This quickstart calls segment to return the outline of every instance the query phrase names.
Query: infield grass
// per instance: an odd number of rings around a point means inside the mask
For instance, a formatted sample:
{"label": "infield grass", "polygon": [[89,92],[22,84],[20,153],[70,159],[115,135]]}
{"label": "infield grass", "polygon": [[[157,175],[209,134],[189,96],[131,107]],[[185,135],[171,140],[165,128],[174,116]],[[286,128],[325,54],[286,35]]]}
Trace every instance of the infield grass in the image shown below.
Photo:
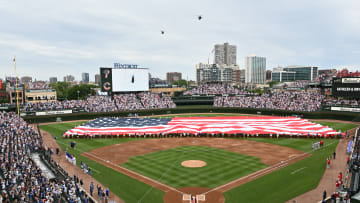
{"label": "infield grass", "polygon": [[[233,180],[265,168],[267,166],[261,162],[259,158],[205,146],[184,146],[174,148],[132,157],[125,163],[122,166],[132,170],[176,188],[187,187],[203,187],[212,188],[224,184]],[[188,168],[181,165],[182,162],[187,160],[200,160],[206,162],[206,166],[199,168]]]}

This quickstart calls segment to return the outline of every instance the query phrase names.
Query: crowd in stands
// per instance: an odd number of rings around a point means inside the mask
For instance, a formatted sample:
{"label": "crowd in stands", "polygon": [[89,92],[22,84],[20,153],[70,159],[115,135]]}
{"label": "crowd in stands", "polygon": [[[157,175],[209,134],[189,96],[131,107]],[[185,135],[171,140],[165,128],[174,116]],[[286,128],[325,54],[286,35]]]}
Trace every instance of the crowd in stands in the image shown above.
{"label": "crowd in stands", "polygon": [[324,96],[318,93],[312,93],[301,91],[303,92],[274,92],[270,94],[264,94],[260,96],[231,96],[215,97],[214,102],[214,106],[219,107],[237,107],[246,108],[269,109],[283,110],[294,111],[305,111],[310,112],[319,110],[321,106]]}
{"label": "crowd in stands", "polygon": [[332,99],[324,99],[323,104],[329,106],[344,106],[359,107],[360,105],[360,100],[352,99],[354,100],[348,100]]}
{"label": "crowd in stands", "polygon": [[175,104],[170,97],[167,97],[167,96],[163,94],[155,93],[144,92],[139,94],[140,99],[145,109],[164,108],[175,108],[176,106]]}
{"label": "crowd in stands", "polygon": [[135,110],[144,109],[144,108],[140,101],[137,97],[136,94],[122,94],[118,95],[114,95],[114,99],[118,108],[119,111],[128,110]]}
{"label": "crowd in stands", "polygon": [[29,112],[30,111],[37,111],[60,110],[78,108],[83,109],[87,112],[110,112],[117,111],[138,110],[143,109],[166,108],[175,108],[176,106],[170,97],[162,93],[152,93],[148,93],[128,94],[124,94],[114,95],[114,97],[106,96],[91,96],[84,100],[74,100],[54,101],[50,101],[34,103],[28,103],[23,107],[23,111]]}
{"label": "crowd in stands", "polygon": [[187,96],[190,95],[222,95],[226,94],[235,95],[240,95],[249,94],[249,92],[233,87],[229,84],[222,84],[218,83],[214,84],[201,84],[194,88],[186,91],[182,94]]}
{"label": "crowd in stands", "polygon": [[84,108],[86,112],[108,112],[117,111],[117,107],[114,100],[111,97],[107,96],[91,96],[87,98],[84,104],[81,108]]}
{"label": "crowd in stands", "polygon": [[70,202],[81,202],[79,186],[70,178],[68,178],[62,181],[58,180],[49,180],[42,172],[42,171],[31,158],[31,154],[40,150],[43,150],[43,142],[41,136],[36,133],[30,126],[14,113],[10,113],[0,112],[0,149],[1,153],[0,158],[0,180],[3,202],[60,202],[61,197],[67,197],[66,200]]}
{"label": "crowd in stands", "polygon": [[59,110],[77,108],[85,108],[86,104],[86,101],[82,100],[65,100],[63,101],[51,101],[32,103],[27,103],[24,106],[23,110],[26,111],[36,111],[55,110]]}
{"label": "crowd in stands", "polygon": [[331,73],[325,74],[326,73],[320,74],[319,74],[316,80],[316,82],[331,83],[332,79],[337,76],[337,72],[333,72],[335,73]]}

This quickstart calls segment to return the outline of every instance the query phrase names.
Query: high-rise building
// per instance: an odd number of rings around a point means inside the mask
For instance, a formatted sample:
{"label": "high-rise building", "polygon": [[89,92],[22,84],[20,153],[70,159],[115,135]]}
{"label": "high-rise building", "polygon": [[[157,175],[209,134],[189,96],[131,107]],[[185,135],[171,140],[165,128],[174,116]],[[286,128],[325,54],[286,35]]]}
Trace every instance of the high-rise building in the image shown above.
{"label": "high-rise building", "polygon": [[179,72],[167,72],[166,75],[166,79],[167,83],[171,84],[182,79],[182,74]]}
{"label": "high-rise building", "polygon": [[240,83],[245,83],[245,74],[246,70],[244,69],[240,69]]}
{"label": "high-rise building", "polygon": [[266,81],[271,81],[272,79],[272,71],[270,70],[266,70]]}
{"label": "high-rise building", "polygon": [[83,74],[82,72],[82,82],[85,83],[89,83],[89,73],[84,72]]}
{"label": "high-rise building", "polygon": [[71,75],[67,75],[65,76],[64,77],[64,82],[73,82],[75,79],[75,77]]}
{"label": "high-rise building", "polygon": [[246,83],[257,84],[265,84],[266,78],[266,58],[253,55],[249,55],[251,56],[246,57],[246,72],[245,81]]}
{"label": "high-rise building", "polygon": [[50,83],[57,83],[57,77],[50,77],[49,80]]}
{"label": "high-rise building", "polygon": [[287,81],[306,80],[311,81],[315,80],[318,76],[318,67],[306,66],[287,66],[285,67],[279,67],[273,68],[272,76],[272,80],[274,81],[278,81],[283,82]]}
{"label": "high-rise building", "polygon": [[28,76],[24,76],[22,77],[21,78],[21,82],[22,84],[32,82],[32,77]]}
{"label": "high-rise building", "polygon": [[101,85],[100,84],[101,80],[100,82],[101,79],[100,74],[95,74],[95,84]]}
{"label": "high-rise building", "polygon": [[231,83],[235,83],[236,76],[234,76],[234,72],[236,72],[240,68],[236,65],[228,65],[222,64],[224,65],[214,64],[210,64],[198,63],[200,64],[196,64],[195,69],[196,67],[196,80],[197,84],[201,83],[212,82],[220,82]]}
{"label": "high-rise building", "polygon": [[295,79],[296,73],[291,71],[275,71],[273,72],[272,73],[272,81],[283,82],[287,82],[296,80]]}
{"label": "high-rise building", "polygon": [[231,65],[236,65],[236,53],[237,55],[236,46],[234,45],[230,45],[227,42],[223,44],[216,44],[214,50],[214,62],[215,64],[224,65],[222,64]]}
{"label": "high-rise building", "polygon": [[241,79],[241,70],[239,69],[235,69],[237,70],[233,70],[233,81],[237,84],[239,84]]}
{"label": "high-rise building", "polygon": [[282,69],[285,71],[295,72],[295,80],[303,80],[314,81],[318,76],[318,67],[308,66],[287,66]]}

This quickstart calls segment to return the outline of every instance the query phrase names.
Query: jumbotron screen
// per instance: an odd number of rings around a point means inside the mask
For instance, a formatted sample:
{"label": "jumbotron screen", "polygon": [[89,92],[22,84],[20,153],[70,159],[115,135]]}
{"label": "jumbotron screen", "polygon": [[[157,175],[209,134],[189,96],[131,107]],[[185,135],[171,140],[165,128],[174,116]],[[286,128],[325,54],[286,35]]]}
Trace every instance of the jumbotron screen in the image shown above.
{"label": "jumbotron screen", "polygon": [[360,79],[358,76],[357,78],[353,77],[354,78],[335,78],[333,79],[332,90],[332,95],[335,97],[340,97],[352,99],[360,99]]}
{"label": "jumbotron screen", "polygon": [[118,68],[120,69],[112,68],[100,68],[101,76],[101,90],[104,92],[128,92],[145,91],[149,91],[149,82],[148,69],[138,68]]}

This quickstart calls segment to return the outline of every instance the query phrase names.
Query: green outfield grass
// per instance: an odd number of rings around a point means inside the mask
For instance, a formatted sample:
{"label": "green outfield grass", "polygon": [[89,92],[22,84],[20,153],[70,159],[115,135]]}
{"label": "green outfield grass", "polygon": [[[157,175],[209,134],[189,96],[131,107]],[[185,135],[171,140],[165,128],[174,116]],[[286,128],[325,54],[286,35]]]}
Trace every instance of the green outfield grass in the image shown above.
{"label": "green outfield grass", "polygon": [[[223,166],[231,164],[233,168],[242,161],[246,160],[250,163],[256,163],[256,158],[217,149],[205,147],[197,147],[193,149],[186,147],[180,147],[168,150],[156,152],[140,156],[132,157],[124,166],[175,187],[190,186],[209,187],[213,187],[229,181],[234,178],[239,177],[252,172],[256,170],[244,168],[242,171],[236,169],[235,171]],[[306,152],[312,153],[312,156],[303,160],[298,162],[224,193],[227,202],[283,202],[315,188],[320,180],[325,169],[325,159],[333,153],[339,141],[335,139],[326,139],[325,142],[326,147],[317,151],[311,152],[311,144],[319,140],[308,138],[303,139],[291,138],[270,139],[268,138],[235,138],[238,139],[247,139],[261,142],[265,142],[297,149]],[[82,156],[81,153],[104,146],[125,142],[140,140],[142,139],[117,138],[95,139],[91,140],[87,139],[65,139],[60,136],[68,129],[75,127],[84,122],[76,122],[72,123],[64,123],[39,126],[53,135],[58,137],[57,141],[64,151],[66,147],[70,153],[74,154],[77,158],[77,163],[79,166],[81,160],[87,163],[93,169],[93,177],[103,184],[120,197],[127,202],[138,202],[141,198],[143,202],[162,202],[164,193],[141,182],[124,175]],[[194,169],[184,168],[178,164],[187,159],[198,159],[208,162],[208,166],[201,168]],[[356,126],[355,125],[332,122],[315,122],[334,128],[343,132]],[[204,114],[187,115],[188,116],[235,116],[232,114],[212,114],[208,115]],[[76,150],[72,150],[69,146],[71,140],[75,140],[77,144]],[[209,180],[204,181],[207,168],[212,167],[206,176],[210,176]],[[211,153],[204,151],[211,150],[216,152],[216,156],[206,156]],[[257,170],[267,166],[256,164]],[[215,160],[223,163],[216,166]],[[162,168],[160,168],[158,163],[162,163]],[[223,158],[231,156],[229,160]],[[165,173],[166,168],[170,170]],[[168,152],[173,155],[167,155]]]}
{"label": "green outfield grass", "polygon": [[[259,158],[205,146],[183,146],[170,149],[133,157],[127,162],[121,165],[131,170],[132,170],[176,188],[196,186],[211,188],[221,185],[264,168],[267,166],[261,162]],[[198,160],[205,161],[207,165],[200,168],[187,168],[182,166],[181,163],[187,160]]]}
{"label": "green outfield grass", "polygon": [[321,121],[317,121],[314,123],[318,123],[324,126],[328,126],[339,131],[340,130],[342,131],[340,132],[345,132],[345,131],[356,127],[356,125],[349,123],[341,123],[333,122]]}

